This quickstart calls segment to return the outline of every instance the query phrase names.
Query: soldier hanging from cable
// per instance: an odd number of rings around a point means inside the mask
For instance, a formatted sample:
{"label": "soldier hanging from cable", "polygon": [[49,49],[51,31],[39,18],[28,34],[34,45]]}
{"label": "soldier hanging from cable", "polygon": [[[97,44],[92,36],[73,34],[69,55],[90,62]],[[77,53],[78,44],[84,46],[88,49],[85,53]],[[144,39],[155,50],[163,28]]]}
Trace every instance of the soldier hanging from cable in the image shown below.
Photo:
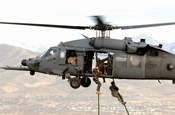
{"label": "soldier hanging from cable", "polygon": [[116,86],[114,81],[112,81],[111,84],[112,85],[108,88],[111,90],[111,94],[112,96],[117,98],[120,103],[121,101],[121,104],[125,105],[126,103],[125,101],[124,103],[123,96],[118,92],[119,90],[120,89]]}
{"label": "soldier hanging from cable", "polygon": [[98,68],[99,67],[95,67],[93,70],[93,77],[94,75],[93,80],[97,85],[97,90],[96,94],[102,94],[100,91],[101,86],[101,82],[100,82],[98,77],[100,77],[98,76],[102,74],[101,70],[100,72]]}
{"label": "soldier hanging from cable", "polygon": [[100,82],[98,77],[99,77],[100,74],[101,76],[103,70],[105,75],[106,73],[106,68],[104,64],[104,62],[109,58],[107,58],[100,60],[100,57],[99,59],[96,52],[96,66],[93,70],[93,77],[94,75],[93,80],[97,85],[97,90],[96,94],[102,94],[100,91],[101,86],[101,82]]}

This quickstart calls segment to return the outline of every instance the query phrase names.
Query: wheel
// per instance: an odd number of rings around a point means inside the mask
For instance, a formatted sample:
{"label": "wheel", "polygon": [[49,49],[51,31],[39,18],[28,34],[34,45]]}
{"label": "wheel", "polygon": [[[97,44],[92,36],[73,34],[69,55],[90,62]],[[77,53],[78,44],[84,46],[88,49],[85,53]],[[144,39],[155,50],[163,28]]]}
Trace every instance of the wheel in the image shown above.
{"label": "wheel", "polygon": [[32,77],[35,73],[35,71],[30,71],[30,75],[32,75]]}
{"label": "wheel", "polygon": [[70,82],[70,86],[75,89],[79,88],[81,84],[80,79],[75,77],[71,79]]}
{"label": "wheel", "polygon": [[91,84],[91,79],[88,77],[83,77],[81,80],[81,85],[84,87],[89,87]]}

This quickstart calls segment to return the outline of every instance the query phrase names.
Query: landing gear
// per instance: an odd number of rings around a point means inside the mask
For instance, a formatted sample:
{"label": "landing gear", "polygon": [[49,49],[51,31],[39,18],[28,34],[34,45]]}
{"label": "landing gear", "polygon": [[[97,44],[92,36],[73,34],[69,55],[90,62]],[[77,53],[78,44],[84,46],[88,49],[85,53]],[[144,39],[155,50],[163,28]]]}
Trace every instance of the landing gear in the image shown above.
{"label": "landing gear", "polygon": [[172,84],[175,84],[175,80],[172,80]]}
{"label": "landing gear", "polygon": [[30,75],[32,75],[32,77],[35,73],[35,71],[30,71]]}
{"label": "landing gear", "polygon": [[80,79],[75,77],[73,78],[71,78],[70,82],[70,86],[75,89],[79,88],[81,84]]}
{"label": "landing gear", "polygon": [[79,88],[82,84],[83,87],[89,87],[91,84],[91,79],[87,77],[82,77],[84,78],[80,79],[76,77],[72,78],[70,80],[70,86],[75,89]]}
{"label": "landing gear", "polygon": [[89,87],[91,85],[91,81],[90,78],[86,77],[83,77],[81,80],[81,85],[84,87]]}

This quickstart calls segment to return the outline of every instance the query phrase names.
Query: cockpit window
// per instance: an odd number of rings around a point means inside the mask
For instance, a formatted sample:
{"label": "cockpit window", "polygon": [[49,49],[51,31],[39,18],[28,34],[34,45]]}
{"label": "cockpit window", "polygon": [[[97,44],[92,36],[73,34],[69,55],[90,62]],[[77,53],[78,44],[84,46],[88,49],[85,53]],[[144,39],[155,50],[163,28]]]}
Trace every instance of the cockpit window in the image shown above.
{"label": "cockpit window", "polygon": [[38,56],[38,57],[42,58],[45,54],[46,51],[43,52],[43,53]]}
{"label": "cockpit window", "polygon": [[44,58],[47,60],[55,60],[57,51],[57,49],[51,49],[49,50],[45,53]]}

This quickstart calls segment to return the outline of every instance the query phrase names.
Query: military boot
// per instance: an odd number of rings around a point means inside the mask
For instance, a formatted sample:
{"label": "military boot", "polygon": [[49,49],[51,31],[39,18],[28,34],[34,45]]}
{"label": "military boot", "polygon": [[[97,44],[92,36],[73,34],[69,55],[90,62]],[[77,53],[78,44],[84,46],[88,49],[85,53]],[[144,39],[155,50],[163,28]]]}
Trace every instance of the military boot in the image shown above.
{"label": "military boot", "polygon": [[106,75],[106,70],[104,70],[104,74]]}
{"label": "military boot", "polygon": [[97,91],[96,94],[103,94],[99,91]]}
{"label": "military boot", "polygon": [[124,105],[128,102],[120,102]]}

